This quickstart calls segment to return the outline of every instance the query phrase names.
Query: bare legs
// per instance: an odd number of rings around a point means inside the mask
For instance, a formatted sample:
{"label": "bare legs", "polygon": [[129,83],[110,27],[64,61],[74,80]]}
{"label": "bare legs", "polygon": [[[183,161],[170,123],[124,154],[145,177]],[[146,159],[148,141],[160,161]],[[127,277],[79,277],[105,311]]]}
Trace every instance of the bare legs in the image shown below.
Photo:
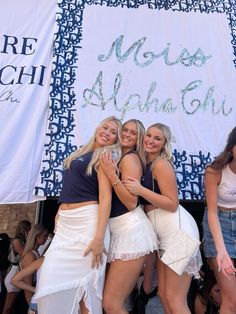
{"label": "bare legs", "polygon": [[133,289],[136,283],[137,279],[140,274],[143,267],[145,261],[145,257],[141,257],[133,260],[126,261],[118,260],[111,262],[108,273],[105,286],[103,302],[104,309],[107,314],[126,314],[128,313],[124,306],[124,301],[129,295]]}
{"label": "bare legs", "polygon": [[13,305],[15,300],[18,293],[19,292],[7,292],[6,298],[5,301],[3,310],[2,314],[9,314],[11,312],[12,308]]}
{"label": "bare legs", "polygon": [[158,257],[157,271],[158,269],[158,292],[164,308],[166,314],[191,314],[187,304],[187,296],[191,281],[191,276],[187,274],[180,276],[177,274],[167,266],[161,262]]}

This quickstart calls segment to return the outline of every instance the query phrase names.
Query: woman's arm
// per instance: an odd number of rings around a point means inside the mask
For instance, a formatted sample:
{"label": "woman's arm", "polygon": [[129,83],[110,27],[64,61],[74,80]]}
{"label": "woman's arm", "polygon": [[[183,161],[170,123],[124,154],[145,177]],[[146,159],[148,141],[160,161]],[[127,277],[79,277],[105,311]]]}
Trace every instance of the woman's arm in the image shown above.
{"label": "woman's arm", "polygon": [[93,253],[92,263],[92,267],[96,266],[97,268],[102,262],[102,257],[104,250],[104,239],[107,226],[109,219],[111,207],[112,189],[111,185],[108,179],[100,167],[99,167],[97,176],[99,185],[99,194],[98,215],[97,226],[95,236],[86,249],[84,253],[85,256],[91,252]]}
{"label": "woman's arm", "polygon": [[[21,264],[22,270],[23,270],[31,265],[35,260],[36,259],[34,254],[31,252],[30,252],[24,256],[21,262]],[[25,298],[29,305],[31,300],[33,294],[32,291],[26,290],[24,290]],[[24,281],[27,285],[32,286],[33,273],[30,274],[24,278]]]}
{"label": "woman's arm", "polygon": [[178,193],[175,174],[173,169],[171,165],[168,161],[164,160],[160,160],[155,163],[153,171],[153,177],[157,180],[159,188],[160,188],[161,194],[159,194],[142,186],[141,184],[132,178],[128,178],[125,184],[132,194],[141,196],[149,202],[156,207],[175,212],[179,204],[178,199]]}
{"label": "woman's arm", "polygon": [[117,195],[121,202],[125,205],[128,210],[133,210],[137,205],[138,201],[138,197],[135,195],[130,193],[123,183],[123,181],[126,181],[128,177],[132,176],[134,178],[138,181],[140,181],[142,174],[142,167],[140,159],[137,154],[133,153],[129,153],[123,157],[119,165],[119,170],[121,174],[121,181],[117,175],[116,170],[114,166],[114,162],[112,162],[108,155],[105,153],[101,159],[101,165],[105,174],[106,174],[110,181]]}
{"label": "woman's arm", "polygon": [[206,198],[208,214],[208,222],[209,226],[215,245],[217,253],[217,262],[219,271],[222,271],[223,274],[227,276],[233,272],[234,275],[235,269],[229,256],[226,249],[224,242],[221,228],[218,216],[217,199],[217,189],[221,179],[221,172],[215,170],[209,167],[205,174],[205,178]]}
{"label": "woman's arm", "polygon": [[16,274],[11,280],[11,283],[17,287],[24,290],[27,290],[34,293],[35,291],[35,287],[34,287],[30,284],[26,282],[25,283],[25,278],[26,278],[33,275],[40,267],[44,259],[44,257],[42,257],[34,261],[29,265],[25,268],[18,272]]}

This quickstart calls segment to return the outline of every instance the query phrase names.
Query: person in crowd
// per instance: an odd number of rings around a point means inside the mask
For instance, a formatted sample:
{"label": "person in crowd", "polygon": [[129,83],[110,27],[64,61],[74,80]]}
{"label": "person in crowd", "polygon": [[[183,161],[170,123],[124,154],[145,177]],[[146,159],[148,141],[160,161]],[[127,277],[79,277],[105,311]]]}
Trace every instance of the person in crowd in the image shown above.
{"label": "person in crowd", "polygon": [[65,160],[62,184],[62,191],[59,198],[60,205],[57,217],[54,237],[46,253],[37,281],[36,292],[34,298],[37,302],[39,314],[52,313],[62,314],[83,313],[91,313],[102,314],[102,296],[105,274],[106,258],[109,242],[109,233],[107,227],[111,206],[112,186],[99,165],[99,159],[102,151],[114,151],[120,157],[120,141],[121,121],[114,117],[108,117],[102,121],[96,129],[94,134],[87,144],[75,151]]}
{"label": "person in crowd", "polygon": [[[158,293],[162,302],[165,312],[175,314],[179,313],[184,314],[190,313],[187,303],[187,295],[191,280],[191,275],[199,276],[199,270],[202,263],[199,248],[195,254],[190,256],[186,255],[182,262],[186,263],[186,257],[188,262],[183,272],[179,275],[169,267],[167,262],[163,263],[161,258],[167,249],[175,243],[177,247],[181,248],[182,244],[179,239],[174,237],[175,233],[181,228],[190,236],[195,239],[199,239],[199,234],[197,225],[194,219],[183,207],[179,205],[176,179],[174,170],[171,163],[172,159],[171,142],[171,132],[169,127],[159,122],[148,127],[143,142],[146,153],[147,161],[145,174],[141,185],[138,179],[130,177],[124,183],[127,188],[132,194],[141,196],[143,205],[160,241],[159,248],[159,258],[157,260]],[[178,255],[178,250],[176,250],[176,260],[180,259]]]}
{"label": "person in crowd", "polygon": [[26,241],[27,236],[31,228],[31,222],[27,220],[23,220],[19,222],[17,226],[15,235],[11,242],[10,249],[9,257],[8,258],[10,262],[10,266],[9,271],[5,278],[5,284],[7,291],[5,302],[2,314],[9,314],[15,301],[17,294],[20,290],[10,283],[12,278],[19,269],[19,265],[20,259],[22,255]]}
{"label": "person in crowd", "polygon": [[6,233],[0,233],[0,313],[2,313],[3,305],[4,305],[5,295],[6,293],[4,283],[4,279],[6,275],[7,269],[9,268],[10,264],[8,257],[10,245],[10,238],[8,234]]}
{"label": "person in crowd", "polygon": [[[32,227],[27,237],[27,239],[24,250],[22,254],[20,264],[20,268],[23,269],[29,266],[33,261],[37,260],[40,256],[39,252],[38,251],[39,246],[44,245],[46,241],[48,236],[48,232],[46,228],[42,225],[40,224],[36,224],[36,225]],[[25,278],[25,282],[29,285],[35,286],[36,284],[36,278],[35,274],[32,274],[32,275]],[[24,290],[25,298],[28,304],[30,305],[32,296],[33,294],[32,292],[28,290]]]}
{"label": "person in crowd", "polygon": [[221,293],[215,277],[213,272],[209,269],[204,275],[202,280],[202,284],[201,288],[197,291],[196,296],[194,302],[194,314],[215,314],[219,313],[219,310],[221,302]]}
{"label": "person in crowd", "polygon": [[125,301],[133,289],[139,276],[144,264],[146,254],[147,254],[157,249],[157,240],[151,224],[143,210],[138,204],[138,197],[133,195],[127,190],[122,181],[131,176],[135,177],[139,182],[143,174],[143,163],[144,157],[142,143],[144,128],[141,122],[135,119],[132,119],[123,124],[121,135],[122,156],[118,164],[112,158],[111,154],[104,153],[101,158],[101,166],[103,170],[113,187],[111,213],[109,223],[111,234],[111,241],[108,254],[108,261],[110,264],[105,285],[103,306],[106,313],[109,314],[117,313],[121,314],[129,313],[125,306]]}
{"label": "person in crowd", "polygon": [[[28,282],[28,278],[32,278],[39,270],[41,266],[44,259],[44,256],[42,256],[37,259],[36,259],[31,263],[23,269],[16,273],[16,275],[12,278],[11,282],[12,284],[20,289],[31,292],[33,294],[35,291],[35,287],[32,283]],[[37,314],[37,304],[33,301],[33,297],[32,297],[30,305],[30,309],[29,314]]]}
{"label": "person in crowd", "polygon": [[220,288],[222,297],[222,301],[220,309],[220,313],[228,314],[236,312],[236,294],[231,292],[236,290],[236,279],[235,274],[236,270],[235,266],[236,254],[235,238],[236,234],[236,127],[234,127],[228,137],[226,145],[224,149],[207,168],[205,172],[205,184],[207,209],[205,212],[203,220],[203,245],[204,253],[212,270],[213,270]]}

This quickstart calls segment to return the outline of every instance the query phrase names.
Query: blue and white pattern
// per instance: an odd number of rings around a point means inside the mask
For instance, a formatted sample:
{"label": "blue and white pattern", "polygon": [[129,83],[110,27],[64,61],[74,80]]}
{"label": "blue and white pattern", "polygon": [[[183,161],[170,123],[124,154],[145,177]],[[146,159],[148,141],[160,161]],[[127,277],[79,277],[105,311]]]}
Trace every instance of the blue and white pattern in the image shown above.
{"label": "blue and white pattern", "polygon": [[[125,0],[102,0],[98,1],[94,0],[89,1],[83,0],[58,0],[57,25],[57,31],[54,46],[54,53],[50,99],[50,111],[47,137],[40,175],[35,191],[35,195],[58,196],[61,190],[62,168],[62,161],[82,143],[78,142],[76,130],[77,118],[79,123],[85,120],[84,109],[91,110],[91,117],[99,111],[96,118],[100,119],[113,113],[121,118],[127,119],[133,117],[146,121],[145,126],[149,125],[149,119],[153,112],[147,115],[149,111],[145,109],[147,113],[141,115],[141,109],[130,113],[118,109],[118,105],[106,113],[106,107],[97,107],[92,104],[81,103],[82,94],[86,96],[91,87],[84,88],[84,93],[77,94],[78,90],[81,86],[81,81],[87,73],[81,72],[80,55],[83,49],[84,23],[84,17],[89,9],[113,8],[134,10],[137,12],[142,9],[158,12],[163,14],[172,12],[174,16],[181,12],[187,14],[206,14],[212,17],[216,15],[226,17],[230,36],[228,45],[232,48],[232,56],[231,63],[236,67],[236,6],[235,1],[209,0],[149,0],[134,1]],[[180,199],[200,200],[204,198],[204,192],[203,175],[205,167],[213,160],[214,156],[223,146],[212,151],[211,147],[217,143],[209,143],[210,138],[205,138],[206,145],[202,148],[198,139],[199,134],[193,134],[196,138],[193,149],[185,148],[183,143],[174,147],[173,151],[179,189]],[[213,140],[219,139],[220,131],[224,129],[219,142],[223,145],[227,134],[236,122],[233,104],[226,106],[227,98],[222,100],[221,106],[217,109],[212,96],[216,89],[212,87],[207,92],[207,100],[201,104],[199,98],[194,98],[187,109],[180,103],[183,107],[183,120],[179,119],[180,129],[179,134],[175,134],[178,141],[180,134],[189,136],[183,133],[183,126],[187,120],[194,113],[194,108],[201,108],[202,112],[211,106],[212,112],[208,114],[208,119],[215,119],[219,112],[224,116],[225,124],[219,127]],[[97,63],[108,62],[108,48],[98,55]],[[208,63],[212,55],[206,52],[199,61]],[[173,116],[166,122],[171,128],[175,127],[175,120]],[[196,88],[200,81],[192,81],[189,91]],[[117,75],[116,82],[112,79],[112,84],[121,83],[122,75]],[[201,120],[200,115],[196,115],[197,123],[207,123],[206,119]],[[103,73],[99,72],[97,84],[101,90],[101,77]],[[167,103],[166,108],[173,111],[178,109]],[[153,83],[149,91],[151,93],[157,86]],[[155,122],[165,122],[165,112],[163,112],[162,121]],[[141,42],[135,42],[133,48],[137,46]],[[222,46],[226,39],[222,38]],[[120,42],[124,37],[119,37]],[[165,66],[167,61],[164,58]],[[90,128],[94,128],[95,124]]]}

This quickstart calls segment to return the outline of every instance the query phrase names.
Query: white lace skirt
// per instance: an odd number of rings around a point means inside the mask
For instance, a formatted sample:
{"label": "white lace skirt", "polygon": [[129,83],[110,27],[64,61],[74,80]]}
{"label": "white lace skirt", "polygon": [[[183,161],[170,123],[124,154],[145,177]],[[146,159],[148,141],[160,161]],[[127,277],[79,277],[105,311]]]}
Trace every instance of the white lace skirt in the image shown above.
{"label": "white lace skirt", "polygon": [[[199,231],[196,223],[194,219],[190,213],[183,207],[180,204],[175,212],[172,212],[158,208],[147,212],[147,216],[148,216],[153,226],[158,238],[160,242],[159,247],[159,256],[169,247],[173,240],[173,234],[180,228],[179,221],[179,213],[180,217],[181,229],[185,231],[187,234],[196,239],[199,240]],[[199,276],[199,272],[202,262],[200,251],[201,250],[197,250],[195,254],[188,264],[185,271],[189,274],[193,275],[198,278]],[[175,240],[178,241],[178,239]]]}
{"label": "white lace skirt", "polygon": [[[106,261],[106,255],[103,256],[103,264],[98,268],[91,268],[92,253],[85,257],[83,255],[85,249],[93,237],[96,229],[97,224],[98,204],[90,205],[70,210],[59,210],[59,216],[55,235],[45,256],[37,281],[36,291],[34,298],[38,304],[39,314],[79,314],[79,303],[82,298],[85,304],[88,309],[90,314],[102,314],[102,305],[101,303],[103,290]],[[107,251],[109,246],[109,233],[107,229],[105,240],[105,244]]]}
{"label": "white lace skirt", "polygon": [[110,246],[108,254],[108,262],[118,259],[125,260],[130,260],[138,258],[145,255],[158,249],[158,242],[157,237],[149,220],[144,212],[140,206],[131,211],[118,217],[110,218],[109,224],[111,235],[111,239]]}

